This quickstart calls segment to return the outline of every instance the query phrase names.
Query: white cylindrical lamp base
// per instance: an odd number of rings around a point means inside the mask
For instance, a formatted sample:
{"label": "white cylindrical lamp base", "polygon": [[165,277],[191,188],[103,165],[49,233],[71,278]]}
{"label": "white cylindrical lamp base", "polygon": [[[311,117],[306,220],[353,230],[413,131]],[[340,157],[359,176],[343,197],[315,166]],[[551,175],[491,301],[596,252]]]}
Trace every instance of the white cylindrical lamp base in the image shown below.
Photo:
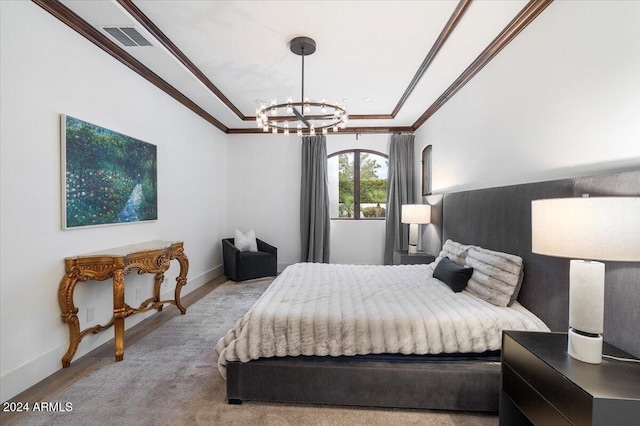
{"label": "white cylindrical lamp base", "polygon": [[569,318],[569,327],[585,333],[596,334],[603,333],[604,306],[605,265],[601,262],[578,260],[571,260],[570,265],[570,269]]}
{"label": "white cylindrical lamp base", "polygon": [[569,320],[568,353],[574,358],[587,363],[596,364],[602,363],[602,337],[604,317],[604,297],[605,265],[600,262],[577,260],[571,260],[570,267]]}
{"label": "white cylindrical lamp base", "polygon": [[584,362],[594,364],[600,364],[602,361],[602,353],[603,339],[600,335],[593,337],[576,333],[573,329],[570,329],[568,335],[568,354],[575,359]]}
{"label": "white cylindrical lamp base", "polygon": [[419,229],[419,225],[415,223],[411,223],[409,226],[409,240],[408,253],[411,254],[416,254],[417,252],[417,248]]}

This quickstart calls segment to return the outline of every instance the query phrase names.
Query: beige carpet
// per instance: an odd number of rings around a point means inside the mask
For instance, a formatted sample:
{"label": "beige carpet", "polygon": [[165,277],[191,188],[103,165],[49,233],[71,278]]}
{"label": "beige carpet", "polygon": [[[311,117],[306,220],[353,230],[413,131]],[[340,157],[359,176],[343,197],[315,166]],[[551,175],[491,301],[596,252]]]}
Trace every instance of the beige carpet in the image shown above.
{"label": "beige carpet", "polygon": [[107,365],[79,380],[52,398],[49,402],[72,403],[73,411],[55,413],[33,412],[18,420],[17,425],[497,425],[497,415],[477,413],[322,406],[249,402],[239,405],[226,404],[225,382],[218,373],[214,360],[214,347],[218,339],[248,310],[267,287],[271,280],[257,280],[239,284],[231,282],[223,284],[190,307],[186,315],[175,317],[127,349],[125,361]]}

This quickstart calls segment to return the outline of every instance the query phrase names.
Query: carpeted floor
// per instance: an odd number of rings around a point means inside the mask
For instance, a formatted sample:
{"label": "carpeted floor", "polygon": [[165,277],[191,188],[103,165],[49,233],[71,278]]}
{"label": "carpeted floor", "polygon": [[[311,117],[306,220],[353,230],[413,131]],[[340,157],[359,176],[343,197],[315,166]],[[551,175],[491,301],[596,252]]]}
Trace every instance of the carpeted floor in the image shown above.
{"label": "carpeted floor", "polygon": [[31,412],[17,421],[16,425],[438,425],[497,425],[497,416],[488,414],[435,411],[337,407],[259,403],[246,402],[241,405],[227,405],[225,383],[218,373],[214,360],[214,347],[217,341],[246,312],[269,285],[272,280],[258,280],[237,284],[230,281],[217,288],[190,307],[185,315],[175,317],[127,349],[125,361],[107,365],[72,384],[47,402],[72,403],[72,412]]}

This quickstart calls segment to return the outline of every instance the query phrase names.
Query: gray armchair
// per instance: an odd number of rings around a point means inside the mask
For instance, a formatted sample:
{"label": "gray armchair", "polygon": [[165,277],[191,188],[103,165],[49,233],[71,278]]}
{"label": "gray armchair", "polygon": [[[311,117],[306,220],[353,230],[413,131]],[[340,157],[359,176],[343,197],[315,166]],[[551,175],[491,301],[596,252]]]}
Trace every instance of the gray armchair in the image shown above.
{"label": "gray armchair", "polygon": [[224,274],[233,281],[242,281],[251,279],[277,275],[277,248],[270,245],[256,238],[258,250],[257,252],[243,251],[238,250],[234,244],[234,238],[222,239],[223,252]]}

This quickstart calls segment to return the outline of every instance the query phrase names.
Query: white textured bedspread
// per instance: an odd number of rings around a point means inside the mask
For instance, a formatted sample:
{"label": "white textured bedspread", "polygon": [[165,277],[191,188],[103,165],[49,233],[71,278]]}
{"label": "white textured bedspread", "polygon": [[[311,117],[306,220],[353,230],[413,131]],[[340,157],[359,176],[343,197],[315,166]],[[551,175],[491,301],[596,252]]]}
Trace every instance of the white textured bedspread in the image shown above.
{"label": "white textured bedspread", "polygon": [[287,267],[255,304],[218,343],[215,349],[221,374],[226,377],[226,361],[247,362],[257,358],[308,355],[331,356],[388,353],[410,354],[475,353],[500,349],[502,329],[549,331],[541,320],[516,302],[510,307],[498,307],[481,300],[466,292],[454,293],[447,285],[432,277],[433,265],[370,266],[308,263],[300,263]]}

